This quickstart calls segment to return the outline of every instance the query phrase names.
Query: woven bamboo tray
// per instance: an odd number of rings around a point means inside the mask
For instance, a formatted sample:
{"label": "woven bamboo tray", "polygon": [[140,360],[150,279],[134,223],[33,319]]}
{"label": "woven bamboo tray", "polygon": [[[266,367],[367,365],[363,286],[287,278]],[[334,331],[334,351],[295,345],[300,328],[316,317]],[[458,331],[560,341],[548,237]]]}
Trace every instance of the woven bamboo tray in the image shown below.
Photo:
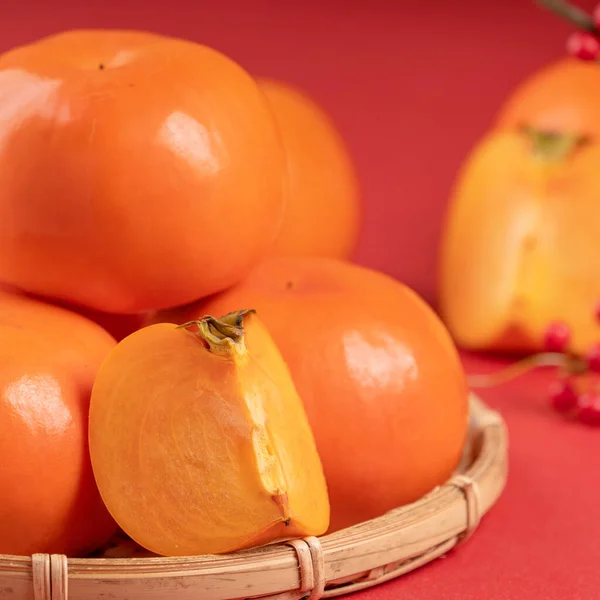
{"label": "woven bamboo tray", "polygon": [[473,533],[483,515],[491,508],[502,492],[507,478],[507,432],[501,416],[472,395],[470,433],[460,468],[452,479],[415,503],[394,510],[383,516],[327,536],[288,541],[222,556],[126,558],[86,558],[68,559],[62,555],[37,554],[31,557],[0,555],[0,598],[14,600],[200,600],[227,600],[251,598],[268,598],[272,600],[291,600],[328,598],[364,589],[402,575],[442,556]]}

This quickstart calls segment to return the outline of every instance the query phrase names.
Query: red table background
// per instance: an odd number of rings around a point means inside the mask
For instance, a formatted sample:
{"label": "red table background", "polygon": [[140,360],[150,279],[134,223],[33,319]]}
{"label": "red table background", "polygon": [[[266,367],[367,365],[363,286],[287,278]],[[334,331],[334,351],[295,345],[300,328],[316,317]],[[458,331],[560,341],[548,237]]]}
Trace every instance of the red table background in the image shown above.
{"label": "red table background", "polygon": [[[539,66],[562,55],[568,27],[540,9],[530,0],[337,0],[187,0],[110,0],[102,2],[87,0],[0,0],[0,51],[67,28],[108,27],[147,29],[200,41],[225,52],[255,74],[286,79],[308,90],[334,117],[355,158],[365,194],[365,224],[357,256],[359,262],[386,271],[411,285],[430,302],[435,302],[435,262],[443,213],[454,175],[466,153],[486,127],[503,98],[516,83]],[[561,422],[544,404],[544,388],[549,378],[537,374],[495,390],[484,391],[481,396],[505,415],[510,433],[510,475],[506,492],[469,542],[439,561],[405,577],[354,596],[358,600],[386,600],[392,598],[458,600],[572,600],[600,598],[600,570],[595,559],[600,537],[600,432]],[[498,368],[498,361],[465,355],[465,365],[469,373]]]}

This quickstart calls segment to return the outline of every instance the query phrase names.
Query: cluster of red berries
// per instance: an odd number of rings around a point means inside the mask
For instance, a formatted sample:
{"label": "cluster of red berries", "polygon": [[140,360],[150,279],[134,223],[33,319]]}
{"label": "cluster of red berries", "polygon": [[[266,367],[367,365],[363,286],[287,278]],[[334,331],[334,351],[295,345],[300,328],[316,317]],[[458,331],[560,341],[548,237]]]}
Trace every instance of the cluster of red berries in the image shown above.
{"label": "cluster of red berries", "polygon": [[[582,358],[572,357],[567,353],[571,335],[570,329],[566,324],[559,322],[554,322],[547,328],[544,341],[545,348],[548,352],[564,354],[566,359],[564,365],[560,368],[558,378],[550,384],[549,395],[551,406],[557,411],[566,416],[570,416],[587,425],[600,426],[600,384],[596,390],[592,387],[582,390],[578,389],[577,378],[587,374],[600,374],[600,343],[593,344]],[[596,310],[596,316],[600,319],[600,311]]]}
{"label": "cluster of red berries", "polygon": [[593,31],[577,31],[570,35],[567,41],[567,52],[572,56],[584,61],[593,61],[600,58],[600,5],[598,5],[593,12],[592,17],[593,27]]}

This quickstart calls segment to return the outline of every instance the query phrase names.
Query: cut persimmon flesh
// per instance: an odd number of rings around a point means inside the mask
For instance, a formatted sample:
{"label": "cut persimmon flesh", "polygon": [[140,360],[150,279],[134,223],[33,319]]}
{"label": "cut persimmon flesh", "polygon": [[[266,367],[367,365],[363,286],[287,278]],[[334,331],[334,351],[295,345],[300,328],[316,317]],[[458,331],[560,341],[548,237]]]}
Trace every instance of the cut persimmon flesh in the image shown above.
{"label": "cut persimmon flesh", "polygon": [[91,399],[89,440],[92,463],[99,490],[108,508],[123,530],[143,547],[160,555],[189,555],[225,553],[286,538],[325,533],[329,522],[329,501],[322,467],[307,417],[284,360],[266,328],[252,311],[239,311],[218,319],[208,317],[181,326],[163,323],[143,328],[122,341],[107,358],[96,379]]}

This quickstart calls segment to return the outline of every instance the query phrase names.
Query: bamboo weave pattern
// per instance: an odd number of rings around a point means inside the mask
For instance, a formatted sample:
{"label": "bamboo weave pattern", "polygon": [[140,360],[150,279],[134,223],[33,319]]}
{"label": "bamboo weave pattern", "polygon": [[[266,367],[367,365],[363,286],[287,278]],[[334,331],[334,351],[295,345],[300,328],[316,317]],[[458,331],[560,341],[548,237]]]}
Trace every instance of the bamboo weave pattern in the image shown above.
{"label": "bamboo weave pattern", "polygon": [[98,558],[68,559],[63,555],[36,554],[31,557],[0,556],[0,597],[10,600],[90,600],[105,596],[115,600],[141,600],[147,597],[175,600],[224,600],[259,598],[267,600],[319,600],[358,591],[403,575],[445,554],[472,536],[484,514],[491,508],[503,490],[507,475],[507,435],[503,419],[473,396],[471,402],[471,429],[463,463],[457,474],[445,484],[412,505],[398,508],[381,517],[320,538],[308,537],[223,556],[160,558]]}

